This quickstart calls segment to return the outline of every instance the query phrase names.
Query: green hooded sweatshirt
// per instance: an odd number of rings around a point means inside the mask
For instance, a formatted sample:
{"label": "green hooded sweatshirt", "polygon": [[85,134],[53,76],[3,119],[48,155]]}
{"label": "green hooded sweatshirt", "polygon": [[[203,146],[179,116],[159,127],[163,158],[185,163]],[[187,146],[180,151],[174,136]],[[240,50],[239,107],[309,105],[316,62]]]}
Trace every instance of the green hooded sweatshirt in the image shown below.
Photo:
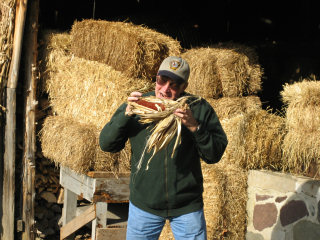
{"label": "green hooded sweatshirt", "polygon": [[[151,156],[153,151],[143,153],[148,138],[151,134],[149,125],[139,123],[139,115],[129,116],[125,115],[126,103],[122,104],[113,115],[110,121],[105,125],[100,134],[100,146],[103,151],[112,152],[117,152],[123,149],[128,138],[131,145],[131,166],[130,189],[130,200],[134,205],[143,210],[164,217],[175,217],[184,214],[200,210],[203,206],[203,178],[201,168],[200,159],[209,164],[218,162],[221,158],[228,143],[226,135],[214,110],[206,100],[202,99],[189,105],[194,117],[200,125],[199,129],[193,133],[182,124],[181,142],[176,149],[172,158],[171,157],[175,141],[175,136],[171,141],[167,147],[156,153],[149,163],[149,167],[146,171],[147,162]],[[143,154],[142,164],[139,170],[137,168],[138,162]],[[189,102],[197,98],[187,93],[182,94],[192,96]],[[146,96],[155,95],[154,91],[143,95]]]}

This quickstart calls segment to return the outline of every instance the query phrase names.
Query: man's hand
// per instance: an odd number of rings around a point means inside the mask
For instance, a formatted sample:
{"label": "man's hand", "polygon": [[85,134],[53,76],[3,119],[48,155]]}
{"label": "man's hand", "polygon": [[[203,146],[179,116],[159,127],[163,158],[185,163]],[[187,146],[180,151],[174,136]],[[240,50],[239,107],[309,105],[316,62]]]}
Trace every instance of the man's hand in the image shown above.
{"label": "man's hand", "polygon": [[199,124],[195,119],[193,116],[192,111],[191,112],[190,108],[184,109],[179,108],[175,110],[174,114],[179,117],[181,118],[181,122],[192,132],[194,132],[196,131]]}
{"label": "man's hand", "polygon": [[[142,93],[138,92],[132,92],[128,98],[127,99],[128,102],[133,102],[139,100],[139,99],[142,95]],[[130,116],[131,114],[130,115],[131,110],[130,107],[132,107],[128,104],[126,108],[125,114]]]}

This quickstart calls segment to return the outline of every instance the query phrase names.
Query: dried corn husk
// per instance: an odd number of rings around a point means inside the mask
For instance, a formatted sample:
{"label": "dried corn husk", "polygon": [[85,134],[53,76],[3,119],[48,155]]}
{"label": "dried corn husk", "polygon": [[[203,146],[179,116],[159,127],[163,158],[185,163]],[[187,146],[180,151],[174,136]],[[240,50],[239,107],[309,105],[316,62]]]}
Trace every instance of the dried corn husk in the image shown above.
{"label": "dried corn husk", "polygon": [[[185,96],[178,99],[176,101],[167,99],[160,99],[153,96],[151,96],[140,98],[148,102],[155,103],[166,106],[164,111],[159,106],[157,110],[146,107],[135,102],[127,102],[130,106],[130,111],[126,114],[136,114],[140,116],[140,122],[144,124],[153,123],[151,131],[153,132],[147,141],[145,151],[150,152],[153,148],[153,153],[147,164],[147,169],[150,162],[153,157],[157,152],[166,147],[173,138],[177,135],[175,142],[173,150],[171,157],[173,157],[174,152],[181,140],[181,119],[173,114],[176,109],[181,108],[188,108],[187,100],[191,97],[189,96]],[[140,169],[144,153],[143,153],[137,168]],[[195,101],[199,100],[201,98],[197,98]]]}

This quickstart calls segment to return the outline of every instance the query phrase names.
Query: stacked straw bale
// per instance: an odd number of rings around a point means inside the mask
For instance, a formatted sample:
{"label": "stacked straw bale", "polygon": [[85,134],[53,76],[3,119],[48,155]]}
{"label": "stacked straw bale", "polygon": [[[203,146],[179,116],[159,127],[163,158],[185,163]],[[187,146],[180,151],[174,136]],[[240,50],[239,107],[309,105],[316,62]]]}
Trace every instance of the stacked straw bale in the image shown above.
{"label": "stacked straw bale", "polygon": [[46,83],[47,79],[50,79],[57,69],[55,65],[57,61],[56,57],[63,56],[71,54],[71,37],[69,33],[65,32],[61,32],[53,30],[46,30],[42,32],[41,39],[39,46],[39,59],[42,59],[39,63],[39,69],[41,73],[41,80],[38,85],[39,90],[39,95],[47,92],[48,90],[46,89],[47,85]]}
{"label": "stacked straw bale", "polygon": [[[260,99],[257,94],[261,89],[262,68],[258,65],[258,57],[253,49],[242,45],[230,44],[216,45],[208,47],[189,49],[181,55],[189,62],[191,70],[187,91],[196,95],[204,97],[215,110],[227,135],[229,143],[221,161],[215,165],[202,164],[202,168],[204,180],[204,210],[207,223],[208,239],[224,239],[241,240],[245,239],[246,221],[247,179],[247,169],[236,154],[240,147],[245,148],[247,142],[240,142],[239,139],[244,134],[250,138],[254,137],[251,141],[252,147],[257,142],[264,142],[263,136],[259,139],[261,129],[255,132],[256,135],[250,135],[251,130],[243,128],[244,121],[248,121],[260,113],[262,105]],[[254,158],[250,161],[261,161],[262,146]],[[251,149],[251,152],[245,153],[242,158],[251,154],[257,149]],[[258,127],[264,127],[266,132],[269,126],[262,126],[262,120]]]}
{"label": "stacked straw bale", "polygon": [[105,64],[76,57],[69,56],[58,55],[54,56],[55,62],[54,67],[55,69],[51,77],[46,82],[49,95],[53,110],[60,115],[76,119],[82,123],[90,123],[101,129],[107,121],[109,121],[115,111],[126,99],[130,92],[137,90],[143,92],[153,89],[153,83],[143,79],[135,79],[127,77],[120,72]]}
{"label": "stacked straw bale", "polygon": [[73,119],[59,116],[50,116],[45,119],[42,130],[40,131],[40,135],[43,155],[52,160],[58,165],[68,167],[79,173],[85,173],[91,170],[102,170],[114,172],[125,171],[129,170],[129,157],[123,153],[108,153],[101,151],[98,142],[99,130],[93,125],[79,123]]}
{"label": "stacked straw bale", "polygon": [[284,88],[281,92],[283,102],[287,105],[286,114],[286,125],[288,132],[283,143],[283,160],[285,169],[292,173],[305,175],[313,177],[320,178],[320,131],[320,81],[307,79],[305,79],[300,82],[284,85]]}
{"label": "stacked straw bale", "polygon": [[[204,209],[208,227],[208,239],[224,239],[241,240],[245,239],[246,224],[247,180],[247,174],[249,169],[259,169],[263,168],[270,169],[281,169],[281,146],[283,138],[285,134],[285,120],[281,117],[273,114],[266,110],[258,109],[254,109],[250,111],[228,116],[222,119],[221,123],[225,131],[229,141],[226,151],[221,161],[215,165],[202,164],[204,180]],[[214,200],[215,196],[218,200]]]}
{"label": "stacked straw bale", "polygon": [[254,95],[250,95],[252,96],[236,97],[224,97],[217,99],[210,98],[206,99],[214,109],[218,116],[220,120],[233,118],[240,114],[248,113],[252,111],[261,109],[262,105],[261,101],[259,97]]}
{"label": "stacked straw bale", "polygon": [[170,37],[150,29],[144,26],[140,26],[124,22],[114,22],[102,20],[82,20],[84,21],[74,23],[71,30],[72,42],[72,52],[78,57],[101,62],[110,65],[115,69],[122,72],[129,77],[150,79],[154,77],[163,59],[170,55],[175,55],[179,56],[181,51],[181,47],[179,42]]}
{"label": "stacked straw bale", "polygon": [[207,231],[208,239],[220,239],[219,236],[222,236],[224,231],[224,219],[223,215],[225,199],[225,179],[224,175],[216,165],[212,165],[202,164],[204,182],[203,184],[204,190],[203,194],[204,202],[204,212],[207,225]]}
{"label": "stacked straw bale", "polygon": [[282,159],[282,150],[281,148],[283,140],[286,134],[285,119],[282,117],[275,114],[268,110],[261,109],[245,114],[241,115],[234,121],[226,121],[224,128],[226,132],[230,131],[232,134],[230,147],[228,149],[224,161],[230,161],[244,169],[257,169],[282,170],[283,166]]}
{"label": "stacked straw bale", "polygon": [[[210,165],[203,163],[202,164],[204,183],[204,191],[203,196],[205,200],[204,203],[204,211],[207,227],[208,240],[230,239],[235,240],[243,240],[246,226],[246,180],[246,172],[235,165],[231,165],[223,166],[219,164]],[[160,239],[163,240],[174,240],[174,238],[168,221],[161,234]]]}
{"label": "stacked straw bale", "polygon": [[[118,154],[103,153],[100,149],[97,140],[100,131],[104,124],[110,120],[113,114],[120,104],[125,101],[128,95],[132,91],[137,91],[145,92],[155,88],[153,82],[145,79],[133,78],[128,77],[124,74],[103,63],[87,60],[83,58],[74,57],[70,50],[71,46],[71,35],[66,33],[51,33],[46,34],[43,39],[45,43],[42,49],[43,59],[41,65],[43,85],[41,89],[48,93],[51,107],[55,116],[46,118],[41,132],[40,139],[44,156],[55,162],[55,164],[69,167],[77,172],[85,173],[90,170],[101,171],[125,172],[129,170],[130,146],[128,145]],[[57,151],[60,146],[61,150]]]}
{"label": "stacked straw bale", "polygon": [[188,91],[194,94],[207,98],[234,97],[253,95],[261,90],[261,79],[263,72],[261,67],[258,63],[257,56],[252,48],[242,45],[228,43],[230,44],[218,45],[213,45],[209,47],[194,48],[186,51],[181,56],[188,61],[191,69],[189,81]]}
{"label": "stacked straw bale", "polygon": [[82,123],[90,123],[100,128],[109,120],[116,109],[127,97],[130,92],[134,90],[139,90],[143,92],[153,89],[154,84],[150,81],[143,79],[136,79],[127,77],[121,72],[114,70],[112,67],[105,64],[73,56],[70,50],[71,44],[71,37],[69,33],[48,32],[44,34],[43,40],[45,43],[41,52],[43,57],[41,62],[42,82],[43,83],[42,90],[48,93],[51,106],[56,114],[75,119]]}
{"label": "stacked straw bale", "polygon": [[223,230],[217,235],[210,239],[216,239],[241,240],[245,239],[246,225],[246,219],[247,189],[247,170],[240,168],[234,164],[230,164],[224,165],[222,162],[215,165],[216,171],[221,173],[224,180],[219,183],[223,185],[223,206],[221,210],[222,217],[223,223],[218,227]]}

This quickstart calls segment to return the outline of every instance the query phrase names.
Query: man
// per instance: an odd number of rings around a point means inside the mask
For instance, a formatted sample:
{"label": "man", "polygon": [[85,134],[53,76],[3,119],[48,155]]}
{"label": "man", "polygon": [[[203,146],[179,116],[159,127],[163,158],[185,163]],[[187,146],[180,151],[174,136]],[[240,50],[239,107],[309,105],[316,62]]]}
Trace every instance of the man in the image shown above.
{"label": "man", "polygon": [[[170,221],[172,231],[176,240],[198,239],[206,240],[206,225],[203,210],[203,179],[201,169],[200,158],[209,164],[218,162],[222,156],[227,145],[227,139],[217,116],[215,112],[206,100],[202,99],[192,104],[186,110],[178,109],[173,113],[181,119],[182,125],[181,142],[171,159],[175,139],[164,149],[156,153],[146,170],[146,164],[152,153],[145,153],[140,171],[136,167],[141,157],[147,140],[151,133],[148,125],[139,124],[139,116],[125,114],[130,110],[129,105],[125,103],[120,106],[111,119],[102,130],[100,136],[100,146],[103,151],[117,152],[124,148],[126,141],[130,140],[132,154],[131,155],[130,197],[129,208],[129,215],[127,229],[127,240],[158,239],[166,220]],[[143,95],[138,92],[132,92],[127,101],[136,101],[142,96],[155,96],[159,98],[174,100],[186,95],[193,96],[185,92],[188,82],[190,71],[188,63],[180,57],[171,56],[163,60],[156,77],[155,91]]]}

